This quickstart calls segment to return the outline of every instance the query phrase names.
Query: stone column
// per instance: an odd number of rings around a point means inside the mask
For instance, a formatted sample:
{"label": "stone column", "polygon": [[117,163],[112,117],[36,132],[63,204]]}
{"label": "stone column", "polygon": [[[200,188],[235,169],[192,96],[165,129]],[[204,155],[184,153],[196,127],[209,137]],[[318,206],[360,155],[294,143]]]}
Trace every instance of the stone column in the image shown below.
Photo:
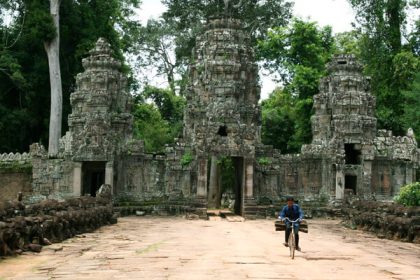
{"label": "stone column", "polygon": [[362,177],[363,178],[362,183],[362,187],[361,192],[360,192],[357,194],[362,195],[366,198],[370,198],[373,193],[372,186],[372,182],[371,184],[372,178],[372,161],[367,161],[365,160],[363,164]]}
{"label": "stone column", "polygon": [[197,197],[202,198],[206,198],[207,196],[207,158],[199,158],[197,161],[198,168],[198,172],[197,191]]}
{"label": "stone column", "polygon": [[111,186],[112,193],[114,193],[113,186],[114,188],[113,176],[114,178],[114,162],[112,161],[110,161],[106,163],[105,174],[105,184],[107,184]]}
{"label": "stone column", "polygon": [[73,165],[73,195],[76,197],[78,197],[82,195],[82,163],[80,162],[74,162]]}
{"label": "stone column", "polygon": [[335,194],[336,199],[340,200],[344,198],[345,179],[344,173],[341,167],[337,167],[336,174],[336,196]]}
{"label": "stone column", "polygon": [[245,162],[245,198],[252,198],[253,196],[253,181],[254,169],[253,160],[251,159],[246,159]]}
{"label": "stone column", "polygon": [[208,204],[209,209],[210,208],[215,208],[220,207],[220,198],[218,197],[220,192],[219,178],[220,176],[220,166],[218,165],[217,160],[218,160],[216,156],[212,156],[211,159],[210,175],[209,182]]}
{"label": "stone column", "polygon": [[407,163],[405,167],[406,169],[406,173],[405,184],[409,184],[413,183],[415,179],[414,176],[414,167],[413,169],[412,164]]}

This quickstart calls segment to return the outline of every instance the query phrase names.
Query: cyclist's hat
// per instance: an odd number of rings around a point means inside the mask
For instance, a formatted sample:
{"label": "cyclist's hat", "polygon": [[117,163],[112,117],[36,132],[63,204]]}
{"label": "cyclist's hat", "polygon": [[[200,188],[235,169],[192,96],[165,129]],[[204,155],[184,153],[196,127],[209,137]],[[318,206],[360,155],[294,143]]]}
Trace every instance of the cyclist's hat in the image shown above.
{"label": "cyclist's hat", "polygon": [[288,196],[286,199],[286,201],[294,201],[294,198],[292,196]]}

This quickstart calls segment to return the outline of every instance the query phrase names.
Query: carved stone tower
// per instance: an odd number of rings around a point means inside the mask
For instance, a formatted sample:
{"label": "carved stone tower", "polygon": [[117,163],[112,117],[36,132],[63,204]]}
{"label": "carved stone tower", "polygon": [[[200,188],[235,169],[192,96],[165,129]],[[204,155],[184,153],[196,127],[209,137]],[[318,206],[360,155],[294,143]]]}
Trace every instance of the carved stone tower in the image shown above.
{"label": "carved stone tower", "polygon": [[[193,54],[193,62],[190,68],[190,85],[186,96],[188,104],[185,113],[184,139],[191,144],[198,159],[199,173],[197,192],[200,197],[207,197],[207,158],[212,157],[212,164],[209,185],[209,205],[218,206],[214,199],[218,192],[216,161],[218,157],[233,157],[239,179],[236,200],[241,200],[252,197],[253,181],[253,164],[255,156],[255,145],[260,142],[260,109],[258,102],[260,95],[260,87],[258,81],[258,68],[254,60],[254,54],[250,44],[250,38],[244,31],[240,21],[228,18],[211,19],[206,26],[204,34],[198,37]],[[237,213],[242,212],[242,206],[237,206]]]}
{"label": "carved stone tower", "polygon": [[372,144],[376,133],[375,102],[375,97],[370,94],[370,88],[369,79],[362,75],[362,66],[357,62],[353,56],[337,56],[327,65],[329,76],[321,80],[320,85],[320,93],[314,97],[314,104],[315,114],[312,118],[313,143],[328,143],[342,141],[355,144],[366,143]]}
{"label": "carved stone tower", "polygon": [[96,45],[90,52],[90,56],[82,61],[85,72],[78,74],[76,81],[77,89],[71,96],[72,114],[69,115],[70,141],[71,145],[70,152],[72,160],[79,163],[75,168],[81,170],[75,170],[75,180],[74,185],[83,187],[82,193],[89,193],[93,195],[96,188],[104,183],[113,185],[113,175],[114,161],[122,151],[127,140],[132,134],[131,98],[126,89],[126,79],[121,72],[121,63],[111,56],[110,44],[101,38],[97,41]]}

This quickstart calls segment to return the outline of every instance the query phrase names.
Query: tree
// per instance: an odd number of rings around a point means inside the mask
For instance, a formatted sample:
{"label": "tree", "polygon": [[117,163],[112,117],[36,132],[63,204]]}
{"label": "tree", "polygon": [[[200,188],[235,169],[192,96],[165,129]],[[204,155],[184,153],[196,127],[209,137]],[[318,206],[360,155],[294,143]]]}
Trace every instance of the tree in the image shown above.
{"label": "tree", "polygon": [[56,157],[59,149],[59,140],[61,136],[62,120],[62,87],[61,78],[60,59],[59,52],[60,48],[59,15],[61,0],[50,0],[50,11],[55,31],[54,37],[49,41],[44,41],[44,47],[47,54],[49,67],[50,85],[51,96],[49,130],[49,140],[48,151],[49,157]]}
{"label": "tree", "polygon": [[172,92],[176,92],[177,81],[176,74],[186,72],[181,69],[176,61],[174,55],[175,30],[174,32],[173,27],[163,20],[149,20],[146,26],[138,26],[135,33],[136,38],[136,42],[131,49],[130,52],[136,55],[136,66],[138,69],[147,71],[144,76],[149,77],[151,67],[157,71],[156,75],[165,78]]}
{"label": "tree", "polygon": [[413,128],[416,138],[417,142],[420,143],[420,84],[420,71],[418,71],[409,89],[405,91],[403,91],[403,95],[405,99],[404,105],[404,113],[403,117],[404,129]]}
{"label": "tree", "polygon": [[339,33],[335,34],[334,38],[335,44],[335,53],[338,54],[352,54],[356,56],[356,57],[360,59],[360,51],[361,53],[360,46],[360,42],[361,34],[356,30],[351,30],[351,31]]}
{"label": "tree", "polygon": [[[308,22],[298,19],[294,19],[292,23],[287,27],[281,27],[275,28],[268,33],[267,39],[259,42],[258,52],[266,67],[274,73],[278,75],[280,81],[284,83],[283,94],[284,98],[290,99],[290,106],[293,106],[293,114],[281,114],[276,117],[281,127],[281,122],[286,122],[289,124],[293,121],[294,127],[292,133],[287,140],[282,140],[282,146],[276,146],[285,151],[298,151],[302,144],[310,142],[312,138],[310,118],[312,113],[313,97],[318,91],[319,80],[324,74],[326,64],[334,52],[334,41],[332,36],[330,27],[319,28],[315,22]],[[266,109],[263,102],[263,117]],[[279,134],[272,137],[284,137]],[[277,98],[278,93],[276,93],[273,98]]]}
{"label": "tree", "polygon": [[365,73],[372,77],[372,92],[377,98],[377,114],[379,127],[392,130],[398,135],[404,134],[402,118],[404,111],[403,107],[404,101],[401,91],[407,88],[408,84],[404,79],[395,79],[395,74],[401,57],[407,57],[406,54],[399,55],[403,52],[409,51],[415,53],[416,43],[416,36],[411,37],[408,45],[403,45],[403,35],[405,35],[406,19],[406,12],[409,5],[407,1],[403,0],[348,0],[356,12],[356,18],[358,25],[358,31],[362,34],[360,42],[360,57],[365,66]]}
{"label": "tree", "polygon": [[262,101],[262,142],[267,145],[271,145],[275,148],[279,149],[284,153],[288,153],[297,152],[297,150],[290,146],[290,136],[294,134],[295,130],[295,100],[290,93],[280,88],[276,88],[270,95],[268,99]]}
{"label": "tree", "polygon": [[[155,143],[165,144],[173,143],[174,138],[179,138],[182,134],[183,122],[185,102],[185,98],[177,95],[169,89],[164,89],[150,86],[146,86],[143,91],[140,99],[137,99],[137,104],[141,104],[145,102],[140,100],[148,100],[153,101],[154,108],[158,110],[159,114],[159,118],[155,115],[150,114],[149,116],[153,116],[160,125],[157,125],[161,128],[167,126],[165,134],[147,134],[151,136],[161,137],[166,140],[162,140],[149,138],[149,142],[156,144],[150,145],[158,150],[162,150],[164,146],[160,146]],[[159,120],[161,117],[162,121]]]}
{"label": "tree", "polygon": [[145,150],[148,152],[162,152],[164,149],[164,145],[170,142],[171,140],[169,137],[169,123],[162,118],[159,111],[154,104],[140,103],[135,105],[134,114],[135,121],[134,124],[134,134],[135,138],[143,140],[145,144]]}

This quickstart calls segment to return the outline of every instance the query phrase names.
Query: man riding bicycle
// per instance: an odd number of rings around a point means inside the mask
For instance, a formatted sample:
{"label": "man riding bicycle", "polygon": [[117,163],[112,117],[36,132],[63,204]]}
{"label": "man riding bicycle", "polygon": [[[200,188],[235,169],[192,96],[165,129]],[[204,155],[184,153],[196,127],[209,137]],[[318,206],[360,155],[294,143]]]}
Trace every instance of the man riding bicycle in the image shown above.
{"label": "man riding bicycle", "polygon": [[[298,222],[294,223],[295,238],[296,250],[301,251],[301,249],[299,246],[299,223],[303,218],[303,213],[300,208],[299,205],[294,203],[294,198],[292,197],[288,197],[287,200],[287,205],[283,207],[279,215],[279,219],[280,219],[285,222],[286,226],[285,235],[285,241],[284,246],[288,247],[288,241],[290,234],[292,230],[290,221],[293,221],[298,220]],[[284,218],[288,218],[290,220],[288,220]]]}

